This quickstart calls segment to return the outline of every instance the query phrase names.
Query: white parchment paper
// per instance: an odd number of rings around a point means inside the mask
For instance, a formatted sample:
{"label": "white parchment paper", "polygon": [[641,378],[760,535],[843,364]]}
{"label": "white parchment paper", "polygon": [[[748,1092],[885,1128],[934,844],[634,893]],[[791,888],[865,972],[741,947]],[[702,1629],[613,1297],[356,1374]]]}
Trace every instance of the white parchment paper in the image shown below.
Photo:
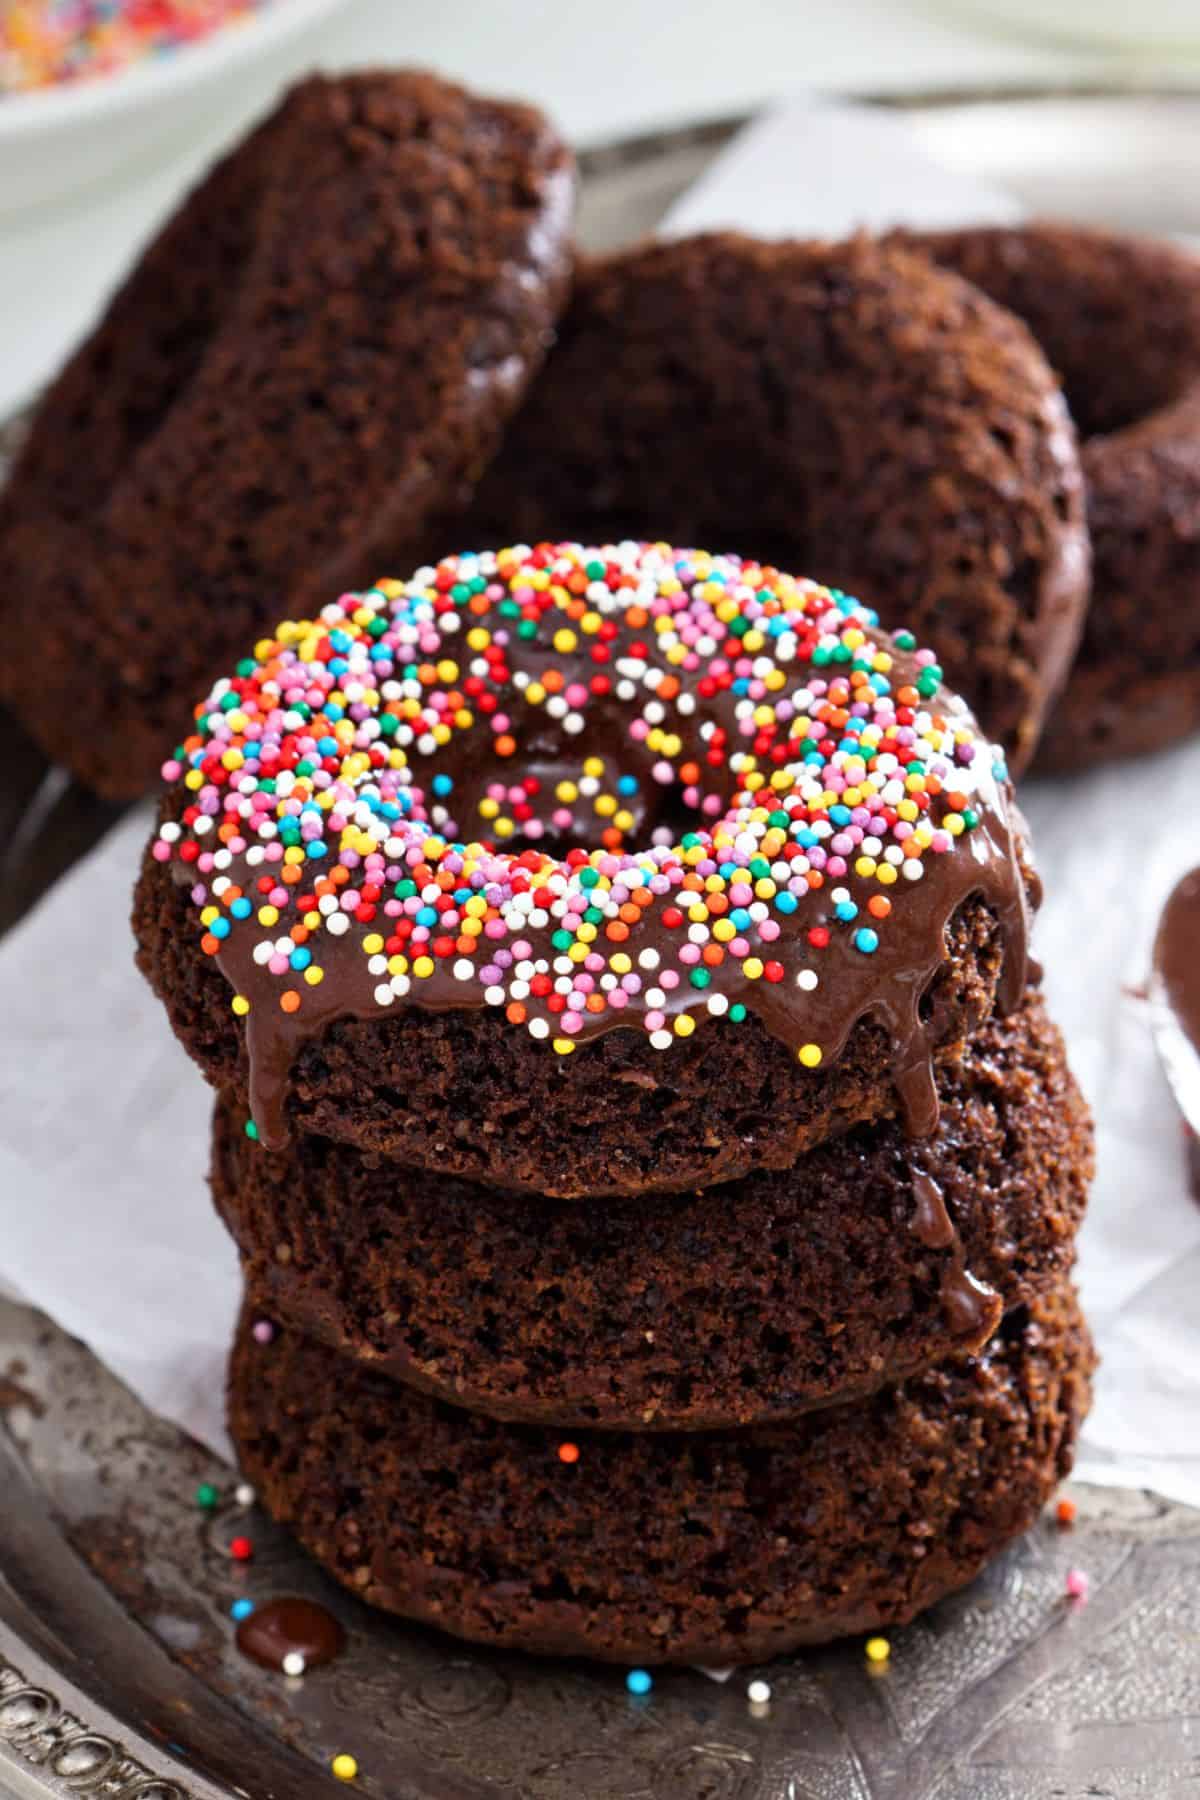
{"label": "white parchment paper", "polygon": [[[151,816],[148,806],[129,816],[0,946],[0,1279],[82,1339],[153,1408],[223,1450],[222,1371],[239,1299],[235,1256],[211,1209],[205,1181],[211,1094],[173,1039],[160,1008],[133,967],[129,895]],[[1146,1004],[1140,999],[1157,912],[1175,878],[1200,858],[1200,741],[1141,763],[1023,789],[1047,891],[1035,946],[1046,964],[1049,997],[1098,1120],[1099,1174],[1081,1244],[1081,1285],[1103,1356],[1096,1401],[1077,1466],[1080,1476],[1113,1485],[1144,1486],[1200,1506],[1200,1208],[1188,1193],[1181,1126],[1152,1047]],[[1011,218],[1016,210],[1006,198],[933,168],[907,145],[902,120],[808,105],[776,113],[749,130],[672,214],[672,229],[735,222],[768,234]]]}

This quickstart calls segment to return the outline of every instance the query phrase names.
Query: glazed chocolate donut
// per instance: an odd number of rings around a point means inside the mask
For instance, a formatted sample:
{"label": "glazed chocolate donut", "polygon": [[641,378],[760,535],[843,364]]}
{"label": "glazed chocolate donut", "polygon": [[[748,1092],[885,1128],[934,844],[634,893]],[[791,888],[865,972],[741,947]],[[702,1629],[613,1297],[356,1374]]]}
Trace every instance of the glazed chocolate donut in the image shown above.
{"label": "glazed chocolate donut", "polygon": [[1001,1547],[1030,1526],[1071,1465],[1074,1442],[1088,1405],[1092,1347],[1069,1285],[1012,1312],[980,1357],[954,1360],[863,1402],[807,1414],[793,1424],[720,1434],[580,1433],[577,1441],[551,1429],[503,1424],[450,1408],[285,1330],[266,1344],[270,1322],[248,1305],[230,1366],[230,1429],[245,1472],[265,1506],[335,1578],[370,1603],[481,1643],[626,1662],[739,1663],[766,1659],[796,1647],[902,1622],[972,1580]]}
{"label": "glazed chocolate donut", "polygon": [[1081,436],[1093,556],[1092,594],[1079,653],[1063,697],[1049,716],[1039,752],[1040,767],[1063,770],[1159,748],[1200,727],[1200,258],[1167,243],[1062,225],[1037,225],[902,236],[902,241],[951,267],[1027,322],[1060,375]]}
{"label": "glazed chocolate donut", "polygon": [[940,1130],[928,1142],[907,1142],[896,1119],[861,1126],[810,1151],[790,1171],[757,1173],[698,1193],[614,1198],[589,1210],[398,1165],[308,1134],[274,1155],[244,1135],[245,1114],[228,1100],[216,1105],[212,1173],[214,1201],[241,1249],[246,1283],[275,1319],[444,1400],[497,1418],[603,1428],[690,1430],[767,1423],[869,1392],[987,1341],[1004,1311],[1045,1291],[1069,1272],[1091,1171],[1091,1127],[1056,1030],[1035,994],[1008,1020],[991,1019],[972,1036],[961,1061],[939,1071]]}
{"label": "glazed chocolate donut", "polygon": [[969,286],[912,255],[859,240],[840,245],[768,244],[725,234],[634,248],[582,266],[554,348],[482,482],[466,523],[456,517],[444,527],[437,548],[571,535],[592,543],[660,534],[678,543],[736,546],[783,567],[817,569],[908,625],[928,643],[1019,774],[1075,651],[1088,588],[1082,483],[1073,429],[1048,361],[1023,325]]}
{"label": "glazed chocolate donut", "polygon": [[1004,762],[910,632],[883,633],[875,613],[843,593],[735,558],[629,543],[592,550],[569,544],[461,557],[329,603],[314,620],[284,622],[196,711],[196,731],[179,750],[134,903],[140,962],[188,1049],[218,1086],[235,1090],[267,1145],[283,1143],[290,1124],[442,1172],[560,1196],[684,1188],[780,1166],[852,1122],[902,1111],[917,1135],[937,1126],[935,1068],[994,1007],[1011,1011],[1025,991],[1029,872]]}
{"label": "glazed chocolate donut", "polygon": [[573,180],[570,155],[536,111],[477,98],[424,74],[376,72],[307,80],[202,184],[143,257],[99,325],[43,399],[0,507],[7,654],[0,680],[4,698],[42,748],[100,793],[120,800],[146,791],[203,689],[283,611],[374,576],[382,559],[423,557],[422,526],[433,512],[453,505],[492,449],[541,358],[568,284]]}

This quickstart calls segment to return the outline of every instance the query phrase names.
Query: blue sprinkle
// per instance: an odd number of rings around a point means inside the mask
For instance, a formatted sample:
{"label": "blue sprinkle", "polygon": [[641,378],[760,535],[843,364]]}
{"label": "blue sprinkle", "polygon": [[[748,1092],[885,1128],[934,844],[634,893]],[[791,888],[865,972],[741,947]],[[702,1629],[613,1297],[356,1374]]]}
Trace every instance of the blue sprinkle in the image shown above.
{"label": "blue sprinkle", "polygon": [[326,853],[326,846],[321,839],[313,839],[308,842],[305,848],[305,853],[307,857],[314,860],[323,857]]}
{"label": "blue sprinkle", "polygon": [[435,907],[428,906],[422,906],[415,916],[417,924],[428,927],[436,925],[439,921],[439,914]]}
{"label": "blue sprinkle", "polygon": [[233,916],[239,919],[243,919],[251,915],[252,907],[251,901],[243,896],[232,903],[229,910]]}
{"label": "blue sprinkle", "polygon": [[445,796],[451,792],[454,785],[452,777],[443,773],[434,774],[431,785],[433,793],[439,796]]}
{"label": "blue sprinkle", "polygon": [[797,897],[790,892],[785,890],[776,894],[773,903],[776,910],[789,915],[796,911],[799,903]]}
{"label": "blue sprinkle", "polygon": [[323,757],[337,756],[339,748],[337,739],[332,736],[327,735],[320,738],[317,742],[317,747]]}
{"label": "blue sprinkle", "polygon": [[208,928],[211,935],[219,939],[223,939],[229,936],[231,928],[228,918],[219,917],[210,924]]}
{"label": "blue sprinkle", "polygon": [[859,951],[865,954],[871,954],[876,950],[879,942],[878,935],[872,928],[862,927],[855,934],[854,942]]}
{"label": "blue sprinkle", "polygon": [[849,824],[852,819],[851,810],[843,805],[832,805],[829,810],[829,816],[832,822],[840,826]]}
{"label": "blue sprinkle", "polygon": [[230,1610],[231,1616],[235,1621],[240,1622],[250,1616],[255,1610],[253,1601],[248,1598],[240,1598],[232,1603]]}
{"label": "blue sprinkle", "polygon": [[639,784],[636,777],[628,774],[620,776],[617,783],[618,793],[625,796],[635,794],[638,790]]}
{"label": "blue sprinkle", "polygon": [[730,921],[739,933],[748,930],[752,922],[750,912],[744,908],[733,908],[729,915]]}
{"label": "blue sprinkle", "polygon": [[626,1687],[631,1694],[639,1697],[648,1694],[653,1686],[653,1680],[648,1671],[641,1669],[636,1669],[629,1672],[626,1677]]}
{"label": "blue sprinkle", "polygon": [[298,945],[290,954],[290,966],[295,970],[299,971],[308,967],[312,960],[312,953],[306,948]]}
{"label": "blue sprinkle", "polygon": [[848,922],[854,919],[858,914],[858,905],[852,901],[847,900],[837,904],[835,908],[835,915],[841,922]]}

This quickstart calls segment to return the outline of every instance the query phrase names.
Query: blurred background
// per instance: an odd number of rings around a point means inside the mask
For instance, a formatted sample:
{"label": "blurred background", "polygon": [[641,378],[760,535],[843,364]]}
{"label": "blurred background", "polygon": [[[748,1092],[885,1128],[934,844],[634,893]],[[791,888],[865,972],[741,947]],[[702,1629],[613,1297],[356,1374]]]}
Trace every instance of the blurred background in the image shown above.
{"label": "blurred background", "polygon": [[[774,98],[811,91],[906,94],[1074,88],[1200,88],[1200,0],[954,0],[923,6],[890,0],[630,0],[550,5],[514,0],[256,0],[192,0],[194,41],[172,45],[169,0],[0,0],[0,418],[40,386],[93,317],[141,242],[222,146],[233,141],[288,80],[314,65],[336,69],[369,62],[424,64],[483,89],[537,99],[581,148],[664,127],[755,111]],[[1200,181],[1178,133],[1178,111],[1162,124],[1170,199],[1139,171],[1137,207],[1168,214],[1145,223],[1186,229]],[[1030,145],[1043,171],[1080,153],[1068,113],[1052,121],[1055,142]],[[951,159],[978,156],[995,174],[995,148],[979,149],[980,115],[967,132],[937,150]],[[1102,198],[1110,214],[1129,211],[1106,173]],[[129,46],[130,22],[157,47],[139,57]],[[1030,128],[1003,136],[1010,161]],[[1097,208],[1073,192],[1066,197],[1077,215]],[[83,19],[90,29],[72,46],[71,33]],[[1153,131],[1152,114],[1137,129]]]}

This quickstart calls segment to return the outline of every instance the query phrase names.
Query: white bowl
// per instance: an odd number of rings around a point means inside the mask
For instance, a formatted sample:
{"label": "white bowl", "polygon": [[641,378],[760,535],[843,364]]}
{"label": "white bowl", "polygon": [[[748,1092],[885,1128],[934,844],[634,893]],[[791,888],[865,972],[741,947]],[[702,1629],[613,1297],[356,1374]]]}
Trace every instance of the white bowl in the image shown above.
{"label": "white bowl", "polygon": [[181,141],[198,120],[208,120],[227,97],[242,96],[248,83],[285,57],[298,40],[346,0],[271,0],[262,10],[217,29],[202,39],[94,79],[0,96],[0,216],[40,209],[82,188],[106,181],[128,164],[144,163],[168,138]]}

